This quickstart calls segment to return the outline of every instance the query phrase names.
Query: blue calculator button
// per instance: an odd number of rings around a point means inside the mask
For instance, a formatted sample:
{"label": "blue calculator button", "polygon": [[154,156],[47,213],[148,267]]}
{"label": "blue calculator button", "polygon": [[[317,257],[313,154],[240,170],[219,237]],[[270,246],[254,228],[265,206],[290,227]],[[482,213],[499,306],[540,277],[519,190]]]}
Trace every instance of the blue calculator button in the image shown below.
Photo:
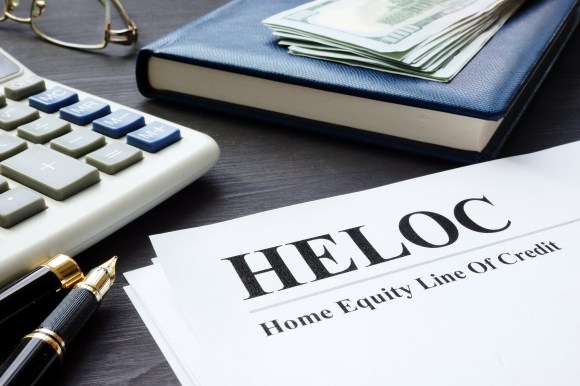
{"label": "blue calculator button", "polygon": [[113,138],[120,138],[133,131],[145,126],[145,121],[144,117],[138,114],[121,109],[109,115],[93,121],[93,130],[97,132]]}
{"label": "blue calculator button", "polygon": [[131,145],[151,153],[154,153],[180,140],[181,136],[179,129],[173,127],[156,121],[138,130],[132,132],[127,135],[127,143]]}
{"label": "blue calculator button", "polygon": [[48,113],[53,113],[66,106],[70,105],[79,101],[78,95],[77,93],[59,86],[50,89],[39,94],[29,97],[29,105],[38,110]]}
{"label": "blue calculator button", "polygon": [[83,126],[88,124],[94,120],[110,114],[111,112],[110,106],[107,104],[91,98],[86,98],[72,105],[60,109],[60,118],[61,118],[75,124]]}

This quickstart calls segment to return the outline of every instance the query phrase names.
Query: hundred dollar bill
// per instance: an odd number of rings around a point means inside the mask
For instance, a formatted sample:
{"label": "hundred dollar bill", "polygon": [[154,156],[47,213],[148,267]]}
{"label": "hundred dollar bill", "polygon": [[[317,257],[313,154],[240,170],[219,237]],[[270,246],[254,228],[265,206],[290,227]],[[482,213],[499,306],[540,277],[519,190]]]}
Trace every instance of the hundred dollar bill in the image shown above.
{"label": "hundred dollar bill", "polygon": [[291,54],[305,56],[440,81],[450,81],[495,33],[525,0],[318,0],[270,17],[262,22],[272,29],[282,45],[287,45]]}
{"label": "hundred dollar bill", "polygon": [[405,54],[401,61],[416,67],[425,67],[428,60],[432,61],[437,57],[444,59],[445,56],[454,55],[456,51],[472,42],[478,34],[483,33],[487,31],[490,38],[499,29],[517,8],[519,2],[520,4],[524,1],[513,1],[494,4],[493,6],[483,11],[464,19],[458,23],[421,43]]}
{"label": "hundred dollar bill", "polygon": [[382,71],[424,79],[442,82],[448,82],[461,70],[462,66],[474,56],[489,37],[484,35],[480,35],[466,48],[450,59],[449,65],[443,67],[438,70],[431,72],[421,71],[387,62],[383,60],[378,60],[364,57],[346,52],[335,52],[316,50],[309,51],[306,49],[296,47],[297,51],[292,53],[296,55],[328,60],[353,66],[368,68],[373,70]]}
{"label": "hundred dollar bill", "polygon": [[264,24],[274,29],[298,30],[304,33],[319,36],[324,36],[330,39],[351,44],[384,53],[406,51],[432,36],[465,18],[489,7],[499,1],[495,0],[329,0],[317,0],[285,12],[273,16],[263,21]]}

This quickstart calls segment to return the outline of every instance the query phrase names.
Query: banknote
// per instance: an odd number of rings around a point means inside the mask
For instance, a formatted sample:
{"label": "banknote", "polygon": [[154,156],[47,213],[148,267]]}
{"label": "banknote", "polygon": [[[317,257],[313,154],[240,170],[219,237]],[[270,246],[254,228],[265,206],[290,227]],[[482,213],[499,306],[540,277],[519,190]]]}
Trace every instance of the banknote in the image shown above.
{"label": "banknote", "polygon": [[299,30],[305,33],[322,36],[368,48],[378,52],[401,52],[409,49],[437,33],[469,16],[484,10],[497,3],[498,0],[338,0],[317,0],[288,11],[275,15],[263,21],[265,25],[276,27],[285,27],[292,30]]}
{"label": "banknote", "polygon": [[526,0],[316,0],[267,18],[262,22],[272,29],[280,44],[287,46],[292,54],[333,61],[441,81],[449,81],[482,47],[520,6]]}

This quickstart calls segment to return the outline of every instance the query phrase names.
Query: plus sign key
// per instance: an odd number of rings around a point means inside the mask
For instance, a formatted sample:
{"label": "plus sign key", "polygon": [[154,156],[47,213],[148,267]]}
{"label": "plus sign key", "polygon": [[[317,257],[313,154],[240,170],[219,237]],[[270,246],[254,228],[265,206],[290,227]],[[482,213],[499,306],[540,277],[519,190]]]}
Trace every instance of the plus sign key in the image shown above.
{"label": "plus sign key", "polygon": [[0,163],[0,174],[1,174],[56,200],[63,200],[75,194],[100,181],[99,171],[94,167],[41,145],[35,145],[30,148]]}

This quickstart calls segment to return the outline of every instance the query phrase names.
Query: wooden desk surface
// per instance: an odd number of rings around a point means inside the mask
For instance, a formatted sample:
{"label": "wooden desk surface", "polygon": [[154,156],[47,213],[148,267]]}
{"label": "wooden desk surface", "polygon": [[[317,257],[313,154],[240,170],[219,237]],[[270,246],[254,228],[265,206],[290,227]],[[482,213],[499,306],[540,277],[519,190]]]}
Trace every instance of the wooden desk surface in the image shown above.
{"label": "wooden desk surface", "polygon": [[[410,154],[405,154],[187,107],[147,100],[138,93],[134,75],[135,50],[117,47],[94,53],[81,52],[58,47],[41,41],[25,26],[8,20],[0,24],[0,45],[39,75],[207,133],[219,143],[222,153],[220,161],[208,174],[159,206],[77,257],[83,269],[91,268],[113,255],[119,255],[118,273],[149,265],[154,254],[147,235],[209,224],[284,206],[379,186],[457,167],[452,163]],[[74,385],[169,385],[180,384],[124,292],[125,278],[119,274],[118,280],[101,307],[72,346],[62,371],[51,384]],[[580,29],[578,29],[530,105],[504,149],[503,156],[521,154],[580,139]],[[126,10],[139,26],[140,47],[222,4],[226,0],[209,0],[160,2],[155,0],[122,0]]]}

